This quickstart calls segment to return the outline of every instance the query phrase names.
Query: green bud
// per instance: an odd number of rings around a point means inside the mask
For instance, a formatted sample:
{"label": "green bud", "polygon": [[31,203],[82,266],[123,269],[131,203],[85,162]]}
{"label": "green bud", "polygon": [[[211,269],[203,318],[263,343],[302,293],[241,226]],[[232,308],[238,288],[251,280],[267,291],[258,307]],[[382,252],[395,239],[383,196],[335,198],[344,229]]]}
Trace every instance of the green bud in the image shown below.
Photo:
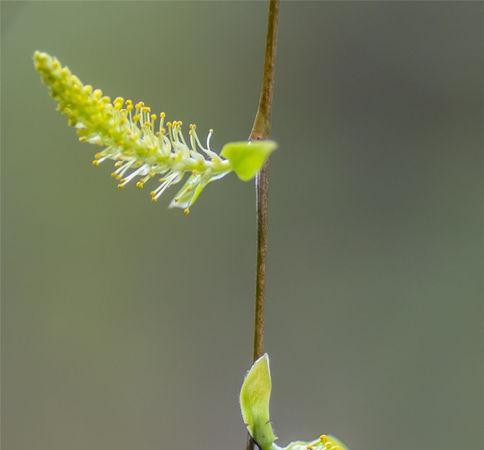
{"label": "green bud", "polygon": [[243,419],[249,433],[262,450],[270,449],[276,438],[273,432],[270,421],[269,406],[271,391],[271,378],[269,364],[269,356],[265,354],[255,362],[245,378],[240,393],[240,405]]}

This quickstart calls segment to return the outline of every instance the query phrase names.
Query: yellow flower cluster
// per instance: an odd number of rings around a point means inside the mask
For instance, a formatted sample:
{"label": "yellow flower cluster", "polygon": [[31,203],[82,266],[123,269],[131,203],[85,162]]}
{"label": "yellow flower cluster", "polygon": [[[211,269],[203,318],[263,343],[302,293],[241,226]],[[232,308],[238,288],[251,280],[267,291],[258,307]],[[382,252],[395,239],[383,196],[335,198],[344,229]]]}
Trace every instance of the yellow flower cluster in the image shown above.
{"label": "yellow flower cluster", "polygon": [[52,96],[58,103],[58,108],[68,119],[69,125],[76,128],[80,141],[103,146],[103,150],[97,153],[92,165],[97,166],[106,160],[113,160],[116,170],[111,174],[118,182],[118,187],[122,188],[130,182],[136,180],[136,186],[140,188],[151,178],[160,176],[158,187],[151,191],[151,200],[156,201],[167,188],[181,181],[186,173],[191,174],[169,206],[181,208],[187,213],[190,207],[207,184],[228,174],[232,169],[230,162],[211,150],[210,141],[213,131],[209,132],[205,146],[201,142],[197,134],[195,125],[190,125],[188,145],[183,135],[181,121],[165,122],[165,114],[152,114],[150,107],[141,102],[135,103],[117,96],[113,101],[99,89],[94,89],[89,85],[84,85],[68,68],[61,65],[58,59],[42,52],[34,52],[34,64],[42,79],[49,89]]}
{"label": "yellow flower cluster", "polygon": [[287,447],[281,448],[273,445],[280,450],[348,450],[346,446],[338,440],[332,436],[327,435],[323,434],[316,440],[309,442],[298,441],[290,443]]}
{"label": "yellow flower cluster", "polygon": [[342,446],[340,445],[341,443],[339,442],[334,438],[324,434],[320,436],[320,441],[323,445],[325,450],[344,450]]}

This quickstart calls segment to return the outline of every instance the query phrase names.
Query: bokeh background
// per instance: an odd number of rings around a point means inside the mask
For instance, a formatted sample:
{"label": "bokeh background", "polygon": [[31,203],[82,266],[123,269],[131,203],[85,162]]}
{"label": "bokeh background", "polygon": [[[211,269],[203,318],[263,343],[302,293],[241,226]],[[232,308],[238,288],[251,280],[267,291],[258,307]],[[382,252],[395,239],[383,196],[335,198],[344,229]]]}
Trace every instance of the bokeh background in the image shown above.
{"label": "bokeh background", "polygon": [[[238,409],[238,391],[251,357],[255,246],[254,188],[230,176],[206,189],[188,218],[179,211],[166,210],[170,195],[156,205],[134,187],[118,193],[106,167],[94,169],[89,165],[96,148],[78,143],[33,70],[31,57],[36,48],[55,54],[83,80],[103,89],[109,95],[141,99],[171,117],[198,123],[200,131],[214,127],[216,146],[248,136],[258,99],[265,30],[266,4],[243,2],[172,3],[160,2],[2,2],[2,331],[2,450],[63,450],[244,449],[245,433]],[[281,444],[330,432],[342,437],[353,450],[380,450],[484,448],[482,232],[483,172],[483,3],[440,2],[284,2],[282,7],[272,135],[281,145],[272,159],[266,331],[266,349],[271,355],[273,378],[272,416]]]}

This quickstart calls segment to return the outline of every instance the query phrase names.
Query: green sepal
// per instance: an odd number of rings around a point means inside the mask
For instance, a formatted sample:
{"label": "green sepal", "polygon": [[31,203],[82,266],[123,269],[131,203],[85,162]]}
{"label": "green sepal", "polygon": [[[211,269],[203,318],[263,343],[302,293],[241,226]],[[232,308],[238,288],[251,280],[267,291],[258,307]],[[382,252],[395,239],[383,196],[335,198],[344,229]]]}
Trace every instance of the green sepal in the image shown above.
{"label": "green sepal", "polygon": [[270,140],[262,140],[258,141],[247,141],[227,143],[222,149],[220,155],[230,161],[232,168],[240,179],[244,181],[247,181],[251,179],[259,172],[270,155],[277,147],[277,143]]}
{"label": "green sepal", "polygon": [[241,389],[240,396],[240,405],[243,419],[249,433],[262,450],[269,450],[276,439],[270,421],[269,405],[271,392],[271,379],[268,354],[265,354],[255,362],[246,376]]}

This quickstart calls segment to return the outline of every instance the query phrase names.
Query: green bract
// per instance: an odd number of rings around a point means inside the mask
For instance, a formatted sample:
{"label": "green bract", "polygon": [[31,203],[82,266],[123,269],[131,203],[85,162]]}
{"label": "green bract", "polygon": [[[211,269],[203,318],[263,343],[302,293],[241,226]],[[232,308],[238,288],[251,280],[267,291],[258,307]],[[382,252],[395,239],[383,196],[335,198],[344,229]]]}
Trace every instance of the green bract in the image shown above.
{"label": "green bract", "polygon": [[329,435],[323,434],[317,439],[312,441],[296,441],[283,448],[274,443],[277,438],[274,434],[270,420],[269,408],[271,391],[272,386],[268,355],[266,353],[254,363],[246,376],[241,389],[240,396],[240,405],[243,419],[249,433],[261,450],[348,450],[346,446],[339,440]]}
{"label": "green bract", "polygon": [[69,125],[75,127],[81,141],[101,146],[104,148],[94,156],[93,165],[97,166],[107,160],[114,161],[115,171],[111,174],[118,182],[118,187],[122,188],[132,182],[141,189],[150,180],[157,179],[158,183],[150,193],[152,200],[156,201],[170,187],[186,179],[183,185],[170,203],[170,207],[181,208],[187,213],[207,184],[223,177],[233,171],[242,179],[246,181],[253,177],[261,168],[275,146],[272,141],[263,141],[252,144],[245,142],[239,142],[225,145],[226,154],[219,155],[211,149],[210,142],[214,130],[210,130],[205,141],[201,141],[196,131],[196,125],[190,123],[187,140],[183,134],[181,121],[165,121],[165,113],[153,114],[150,107],[141,102],[134,104],[132,100],[117,97],[113,101],[100,90],[84,84],[54,57],[42,52],[34,52],[34,64],[43,81],[58,104],[58,108],[68,119]]}

